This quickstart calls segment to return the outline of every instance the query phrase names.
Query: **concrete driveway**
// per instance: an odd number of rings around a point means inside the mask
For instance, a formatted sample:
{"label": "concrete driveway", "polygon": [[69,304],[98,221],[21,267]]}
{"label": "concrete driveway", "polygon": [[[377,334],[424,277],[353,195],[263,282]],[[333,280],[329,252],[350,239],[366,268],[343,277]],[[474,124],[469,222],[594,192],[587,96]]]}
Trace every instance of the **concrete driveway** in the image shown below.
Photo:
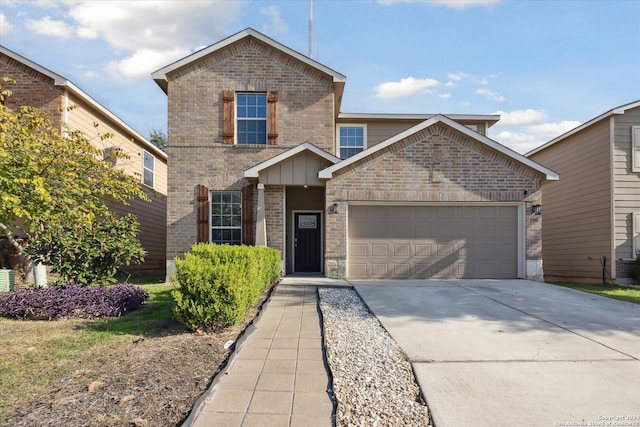
{"label": "concrete driveway", "polygon": [[522,280],[382,281],[352,280],[352,284],[375,315],[409,357],[437,427],[482,426],[591,426],[620,425],[640,427],[640,306],[537,282]]}

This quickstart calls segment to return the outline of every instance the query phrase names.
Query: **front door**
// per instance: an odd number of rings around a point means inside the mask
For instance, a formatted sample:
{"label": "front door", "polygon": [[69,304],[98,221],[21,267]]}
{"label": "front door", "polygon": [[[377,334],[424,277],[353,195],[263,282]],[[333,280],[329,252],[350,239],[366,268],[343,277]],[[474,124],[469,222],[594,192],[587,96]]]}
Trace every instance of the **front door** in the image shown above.
{"label": "front door", "polygon": [[313,212],[309,213],[301,213],[294,213],[294,272],[321,272],[321,248],[322,244],[321,221],[321,214]]}

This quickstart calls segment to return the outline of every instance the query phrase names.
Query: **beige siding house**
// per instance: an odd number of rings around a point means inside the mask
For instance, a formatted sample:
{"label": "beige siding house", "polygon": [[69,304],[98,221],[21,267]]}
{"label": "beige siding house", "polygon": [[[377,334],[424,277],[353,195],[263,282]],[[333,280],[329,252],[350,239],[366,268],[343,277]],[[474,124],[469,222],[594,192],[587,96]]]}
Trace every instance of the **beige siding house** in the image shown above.
{"label": "beige siding house", "polygon": [[174,257],[187,253],[195,242],[206,242],[270,246],[281,250],[283,274],[314,274],[337,278],[542,278],[541,219],[532,213],[532,206],[542,204],[541,183],[558,179],[558,174],[486,137],[486,130],[500,119],[495,115],[427,114],[376,114],[344,113],[340,111],[346,76],[252,29],[247,29],[154,72],[152,76],[168,97],[169,149],[167,273],[172,274]]}
{"label": "beige siding house", "polygon": [[[116,166],[122,168],[140,180],[140,184],[151,200],[151,204],[140,200],[132,200],[129,206],[113,206],[114,210],[121,214],[130,213],[137,215],[140,223],[140,232],[138,236],[148,253],[144,263],[130,268],[160,270],[164,270],[166,262],[166,206],[167,184],[167,155],[119,118],[97,102],[67,79],[0,45],[0,77],[6,76],[16,80],[16,84],[9,85],[13,95],[7,99],[6,104],[9,108],[16,108],[23,105],[38,107],[46,111],[57,126],[82,131],[97,149],[101,149],[107,158],[110,151],[117,150],[129,155],[129,159],[118,159]],[[102,140],[99,136],[109,134],[114,136]]]}
{"label": "beige siding house", "polygon": [[631,272],[637,252],[640,248],[640,100],[613,109],[528,153],[527,157],[558,172],[562,178],[559,182],[549,182],[544,185],[543,259],[546,280],[573,280],[599,282],[631,282]]}

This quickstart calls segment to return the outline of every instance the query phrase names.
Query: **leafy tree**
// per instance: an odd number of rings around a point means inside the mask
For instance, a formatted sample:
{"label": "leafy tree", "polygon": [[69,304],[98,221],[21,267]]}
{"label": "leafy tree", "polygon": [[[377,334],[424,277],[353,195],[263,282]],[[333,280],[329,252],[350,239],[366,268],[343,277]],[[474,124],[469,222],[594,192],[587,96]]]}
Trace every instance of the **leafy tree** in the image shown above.
{"label": "leafy tree", "polygon": [[[144,252],[138,240],[133,238],[139,226],[136,217],[118,218],[116,214],[108,209],[107,202],[116,202],[126,204],[134,197],[149,201],[136,179],[114,166],[113,162],[104,161],[102,153],[94,147],[82,132],[68,130],[60,132],[45,112],[34,107],[24,106],[14,111],[0,104],[0,227],[20,253],[22,248],[13,238],[9,226],[19,219],[30,243],[23,250],[25,254],[49,264],[67,280],[77,280],[83,283],[95,281],[103,274],[106,280],[115,270],[96,266],[110,264],[114,267],[143,260]],[[77,245],[69,245],[66,250],[56,243],[57,239],[68,243],[75,241]],[[128,157],[120,151],[109,156]],[[11,94],[6,90],[0,92],[3,98]],[[90,252],[85,256],[78,256],[81,251]],[[101,135],[102,140],[113,135]],[[102,273],[88,273],[94,270]]]}
{"label": "leafy tree", "polygon": [[161,150],[166,153],[167,149],[168,139],[166,134],[161,130],[154,129],[151,130],[149,140],[150,142]]}

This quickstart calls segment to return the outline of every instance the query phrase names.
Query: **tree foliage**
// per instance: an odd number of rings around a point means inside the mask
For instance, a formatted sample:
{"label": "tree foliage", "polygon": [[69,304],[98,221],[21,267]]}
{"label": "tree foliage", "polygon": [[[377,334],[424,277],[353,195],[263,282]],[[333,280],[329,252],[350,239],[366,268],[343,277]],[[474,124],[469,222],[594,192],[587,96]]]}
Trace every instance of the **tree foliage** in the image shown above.
{"label": "tree foliage", "polygon": [[161,130],[154,129],[151,130],[149,140],[150,142],[161,150],[166,153],[167,149],[168,139],[166,134]]}
{"label": "tree foliage", "polygon": [[[7,225],[14,224],[19,218],[23,225],[23,229],[34,246],[26,251],[31,255],[48,262],[61,263],[61,253],[54,241],[58,239],[69,242],[75,240],[86,248],[91,247],[94,258],[100,251],[106,258],[114,249],[112,240],[128,244],[135,244],[132,240],[121,235],[117,236],[104,231],[113,229],[128,236],[138,230],[137,219],[119,219],[107,206],[108,201],[125,204],[134,197],[148,200],[136,179],[115,167],[113,162],[104,161],[103,153],[92,145],[91,141],[81,132],[71,130],[59,131],[44,111],[30,106],[24,106],[14,111],[0,104],[0,226],[11,237]],[[117,265],[141,261],[143,252],[139,242],[135,239],[138,249],[120,252],[123,258],[111,260]],[[92,269],[96,263],[77,260],[79,268]],[[69,271],[72,276],[77,276],[77,270],[68,270],[57,264],[51,266],[61,271]],[[73,262],[76,256],[69,252],[66,261]],[[114,152],[109,156],[128,157],[120,152]],[[1,96],[11,95],[5,89]],[[107,134],[99,137],[103,139],[113,136]]]}

